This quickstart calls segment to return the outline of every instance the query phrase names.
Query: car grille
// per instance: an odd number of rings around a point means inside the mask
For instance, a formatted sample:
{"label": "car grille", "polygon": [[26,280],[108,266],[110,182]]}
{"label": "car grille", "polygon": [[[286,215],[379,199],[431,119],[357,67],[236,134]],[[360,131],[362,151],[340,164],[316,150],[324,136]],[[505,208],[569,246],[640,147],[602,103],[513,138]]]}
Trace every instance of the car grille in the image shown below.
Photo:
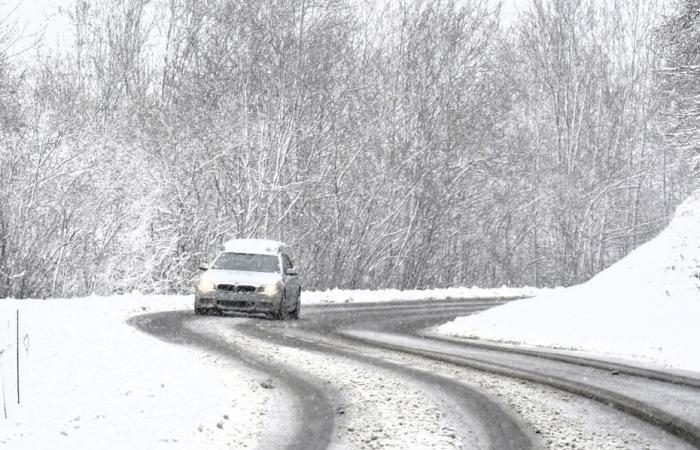
{"label": "car grille", "polygon": [[253,302],[241,301],[219,300],[217,303],[218,306],[236,308],[249,308],[253,307],[255,303]]}
{"label": "car grille", "polygon": [[220,284],[217,286],[217,290],[228,292],[241,293],[253,293],[258,289],[254,286],[242,285]]}

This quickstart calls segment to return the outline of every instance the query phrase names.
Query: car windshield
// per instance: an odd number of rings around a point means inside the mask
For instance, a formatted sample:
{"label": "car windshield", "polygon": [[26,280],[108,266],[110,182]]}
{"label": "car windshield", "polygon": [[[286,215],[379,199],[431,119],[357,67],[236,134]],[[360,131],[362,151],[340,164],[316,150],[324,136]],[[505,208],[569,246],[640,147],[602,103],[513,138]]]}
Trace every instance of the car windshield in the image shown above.
{"label": "car windshield", "polygon": [[211,269],[247,271],[258,272],[267,272],[272,273],[280,271],[279,260],[277,256],[273,255],[250,254],[236,253],[221,253],[214,263]]}

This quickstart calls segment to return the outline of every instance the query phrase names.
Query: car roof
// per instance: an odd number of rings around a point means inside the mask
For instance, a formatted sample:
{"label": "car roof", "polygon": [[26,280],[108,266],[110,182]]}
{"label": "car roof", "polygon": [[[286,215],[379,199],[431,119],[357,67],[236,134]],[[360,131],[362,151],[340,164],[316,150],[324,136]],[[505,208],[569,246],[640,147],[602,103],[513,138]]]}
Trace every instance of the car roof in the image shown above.
{"label": "car roof", "polygon": [[283,251],[285,244],[279,241],[266,239],[233,239],[223,243],[223,250],[226,252],[275,255]]}

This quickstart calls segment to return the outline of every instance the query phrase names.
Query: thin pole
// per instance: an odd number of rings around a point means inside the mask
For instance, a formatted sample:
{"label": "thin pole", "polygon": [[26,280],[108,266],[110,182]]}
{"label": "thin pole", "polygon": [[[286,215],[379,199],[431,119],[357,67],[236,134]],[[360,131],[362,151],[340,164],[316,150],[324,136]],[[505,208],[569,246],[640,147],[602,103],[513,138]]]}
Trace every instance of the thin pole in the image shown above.
{"label": "thin pole", "polygon": [[17,308],[16,313],[16,364],[17,386],[17,403],[20,404],[20,373],[19,350],[19,311]]}
{"label": "thin pole", "polygon": [[[4,372],[1,361],[0,362],[0,385],[2,389],[2,394],[3,410],[5,419],[9,418],[7,414],[6,397],[5,386],[4,382],[5,377]],[[8,334],[7,332],[8,343],[9,345],[10,332],[9,334],[10,328],[10,320],[7,320],[7,328]],[[0,352],[0,358],[8,348],[9,350],[9,346],[1,351]]]}
{"label": "thin pole", "polygon": [[[4,376],[1,364],[0,367],[0,385],[2,388],[2,396],[3,406],[4,418],[7,419],[8,417],[7,413],[6,398],[5,392],[4,377]],[[8,320],[8,324],[9,326],[9,322]]]}

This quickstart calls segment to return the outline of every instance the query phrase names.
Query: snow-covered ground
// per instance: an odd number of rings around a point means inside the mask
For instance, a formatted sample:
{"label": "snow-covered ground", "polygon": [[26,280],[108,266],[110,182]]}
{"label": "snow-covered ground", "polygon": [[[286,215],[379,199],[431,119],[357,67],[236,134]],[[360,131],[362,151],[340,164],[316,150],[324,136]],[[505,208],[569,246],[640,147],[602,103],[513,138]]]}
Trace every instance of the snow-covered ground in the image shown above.
{"label": "snow-covered ground", "polygon": [[[137,295],[48,301],[37,300],[0,300],[0,385],[0,448],[27,449],[149,448],[237,448],[256,441],[275,419],[275,412],[283,400],[281,392],[259,388],[263,375],[196,351],[164,343],[139,332],[124,322],[130,316],[165,310],[191,309],[192,299],[185,297],[141,297]],[[20,403],[17,402],[16,335],[16,314],[19,309],[19,357]]]}
{"label": "snow-covered ground", "polygon": [[437,331],[444,334],[531,345],[581,350],[601,355],[621,357],[649,362],[700,372],[700,264],[700,190],[678,207],[670,225],[656,237],[633,251],[629,255],[583,284],[564,289],[556,289],[533,298],[512,302],[472,316],[462,317],[438,327]]}
{"label": "snow-covered ground", "polygon": [[[284,398],[279,389],[262,389],[261,384],[267,377],[213,355],[204,355],[196,350],[167,344],[138,331],[124,322],[131,317],[152,312],[193,309],[193,296],[144,296],[135,293],[121,296],[44,300],[0,300],[0,448],[24,449],[133,448],[239,448],[259,441],[261,436],[273,429]],[[349,291],[303,292],[303,304],[456,298],[499,297],[533,295],[537,289],[496,289],[457,288],[441,290],[406,291]],[[19,315],[20,404],[17,403],[16,336],[16,311]]]}

